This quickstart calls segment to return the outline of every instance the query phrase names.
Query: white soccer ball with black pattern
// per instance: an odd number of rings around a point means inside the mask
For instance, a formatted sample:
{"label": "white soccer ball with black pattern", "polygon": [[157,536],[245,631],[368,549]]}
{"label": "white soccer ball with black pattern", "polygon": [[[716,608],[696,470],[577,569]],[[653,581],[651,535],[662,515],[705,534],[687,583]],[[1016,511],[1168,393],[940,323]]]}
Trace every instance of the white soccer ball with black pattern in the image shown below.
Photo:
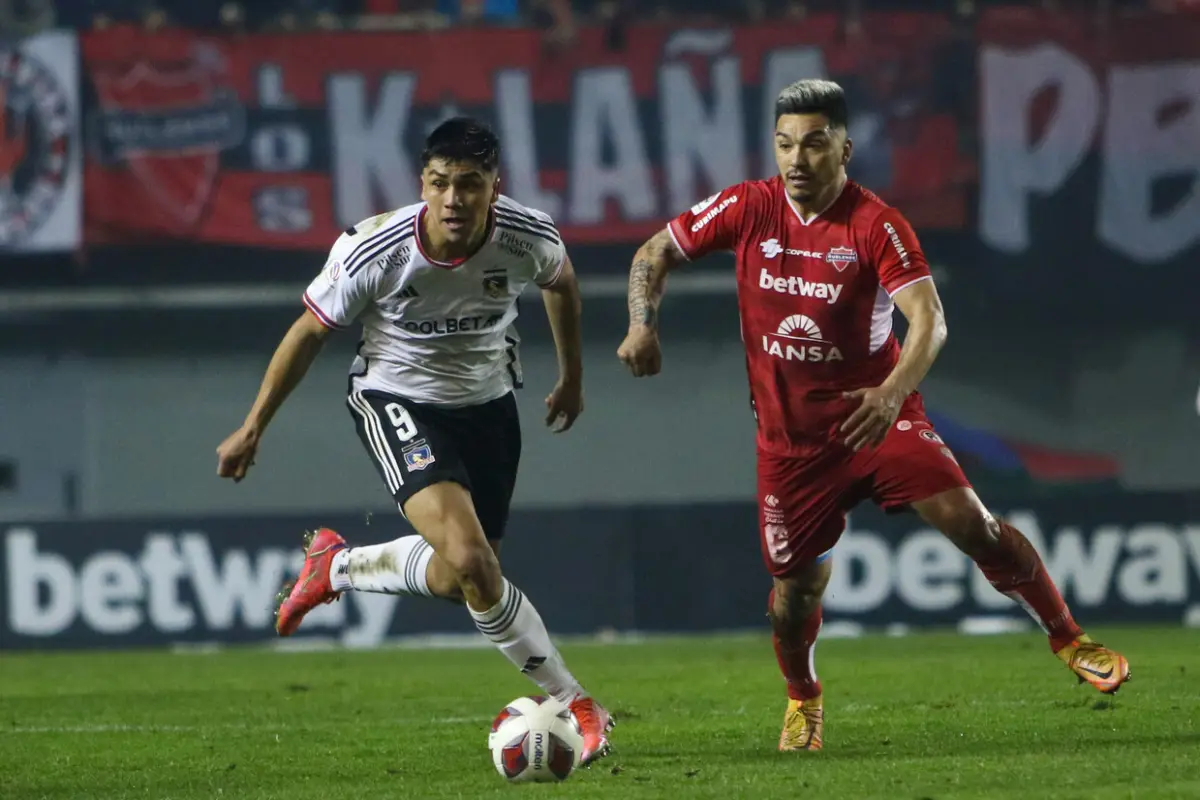
{"label": "white soccer ball with black pattern", "polygon": [[495,768],[502,777],[511,782],[555,782],[565,780],[579,764],[583,746],[583,737],[576,720],[567,706],[555,700],[540,696],[518,697],[500,711],[492,724],[488,742]]}

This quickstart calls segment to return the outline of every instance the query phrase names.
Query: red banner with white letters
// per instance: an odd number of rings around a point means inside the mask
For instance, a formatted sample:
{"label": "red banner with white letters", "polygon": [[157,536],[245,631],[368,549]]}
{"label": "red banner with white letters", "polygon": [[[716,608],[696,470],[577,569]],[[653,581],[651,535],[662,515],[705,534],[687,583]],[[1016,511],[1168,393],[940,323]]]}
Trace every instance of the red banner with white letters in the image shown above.
{"label": "red banner with white letters", "polygon": [[981,243],[994,253],[1013,256],[1053,252],[1062,263],[1054,271],[1072,279],[1092,279],[1096,263],[1115,256],[1125,263],[1182,263],[1200,242],[1200,122],[1200,18],[1190,15],[1135,15],[1114,20],[1109,28],[1097,26],[1094,16],[1051,13],[1034,9],[1004,8],[985,14],[977,27],[979,180],[977,230]]}
{"label": "red banner with white letters", "polygon": [[99,30],[81,35],[87,90],[86,232],[90,241],[131,243],[162,239],[306,249],[326,249],[342,229],[374,213],[417,200],[422,138],[437,122],[455,113],[475,114],[493,123],[503,142],[502,191],[554,216],[569,243],[635,242],[659,228],[669,217],[723,186],[775,172],[771,147],[774,95],[798,78],[828,76],[840,81],[848,91],[855,147],[851,173],[905,212],[918,228],[960,228],[967,224],[967,197],[974,181],[974,165],[962,147],[964,102],[947,88],[946,75],[969,74],[975,49],[956,45],[948,17],[896,13],[871,17],[861,37],[847,38],[832,15],[770,26],[684,30],[634,26],[619,43],[599,29],[584,29],[569,49],[553,49],[536,31],[503,29],[418,33],[334,33],[213,37],[181,31]]}

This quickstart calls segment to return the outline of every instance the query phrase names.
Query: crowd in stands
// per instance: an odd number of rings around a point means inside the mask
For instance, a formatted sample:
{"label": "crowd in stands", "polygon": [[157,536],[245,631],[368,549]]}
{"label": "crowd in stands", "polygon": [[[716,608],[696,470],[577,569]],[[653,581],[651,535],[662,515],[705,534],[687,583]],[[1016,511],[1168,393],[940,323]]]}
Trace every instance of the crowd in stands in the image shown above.
{"label": "crowd in stands", "polygon": [[1200,11],[1200,0],[953,0],[0,0],[0,35],[25,35],[50,27],[82,29],[132,23],[155,28],[169,25],[203,29],[231,29],[279,31],[310,29],[435,29],[456,25],[516,25],[543,28],[567,39],[578,25],[594,23],[619,24],[640,19],[697,22],[749,22],[777,18],[802,18],[809,14],[833,11],[851,18],[866,10],[913,10],[936,11],[968,17],[990,6],[1026,6],[1107,14]]}

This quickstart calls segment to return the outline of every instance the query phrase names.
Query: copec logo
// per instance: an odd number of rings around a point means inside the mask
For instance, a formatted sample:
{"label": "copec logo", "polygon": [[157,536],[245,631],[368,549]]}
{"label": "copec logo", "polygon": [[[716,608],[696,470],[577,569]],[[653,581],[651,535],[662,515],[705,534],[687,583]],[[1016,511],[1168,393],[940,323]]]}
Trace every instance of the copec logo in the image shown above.
{"label": "copec logo", "polygon": [[[29,526],[8,529],[3,542],[5,596],[3,600],[4,628],[19,636],[46,640],[69,632],[73,639],[139,639],[147,641],[273,637],[273,600],[284,580],[297,574],[304,558],[298,547],[217,548],[203,532],[150,532],[122,550],[103,548],[72,559],[49,543],[61,541],[67,554],[81,549],[80,537],[41,537]],[[345,602],[321,607],[305,618],[305,632],[336,633],[344,644],[371,645],[383,640],[393,620],[396,597],[351,593],[352,609],[340,608]]]}
{"label": "copec logo", "polygon": [[829,341],[825,340],[819,327],[814,321],[805,315],[796,314],[783,319],[775,333],[762,335],[763,350],[772,356],[789,361],[816,362],[825,363],[844,360],[841,351]]}
{"label": "copec logo", "polygon": [[802,249],[786,248],[781,244],[777,238],[771,238],[760,243],[760,248],[767,259],[773,259],[777,257],[781,254],[816,259],[822,259],[826,257],[825,253],[821,251],[813,251]]}
{"label": "copec logo", "polygon": [[764,267],[760,273],[759,288],[793,296],[810,297],[823,300],[832,305],[837,302],[845,285],[808,281],[799,276],[775,277]]}

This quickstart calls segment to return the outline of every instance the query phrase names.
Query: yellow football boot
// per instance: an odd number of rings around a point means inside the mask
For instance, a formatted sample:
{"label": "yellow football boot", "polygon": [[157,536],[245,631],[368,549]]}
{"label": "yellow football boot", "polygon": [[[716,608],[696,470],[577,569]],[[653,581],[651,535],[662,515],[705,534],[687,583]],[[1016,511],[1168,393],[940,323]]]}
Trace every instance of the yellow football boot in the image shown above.
{"label": "yellow football boot", "polygon": [[780,752],[807,750],[813,751],[822,749],[823,709],[823,698],[819,696],[815,698],[801,701],[789,698],[779,745]]}
{"label": "yellow football boot", "polygon": [[1102,693],[1114,694],[1130,676],[1129,664],[1125,657],[1095,641],[1083,634],[1069,645],[1055,653],[1078,677],[1081,683],[1086,681]]}

